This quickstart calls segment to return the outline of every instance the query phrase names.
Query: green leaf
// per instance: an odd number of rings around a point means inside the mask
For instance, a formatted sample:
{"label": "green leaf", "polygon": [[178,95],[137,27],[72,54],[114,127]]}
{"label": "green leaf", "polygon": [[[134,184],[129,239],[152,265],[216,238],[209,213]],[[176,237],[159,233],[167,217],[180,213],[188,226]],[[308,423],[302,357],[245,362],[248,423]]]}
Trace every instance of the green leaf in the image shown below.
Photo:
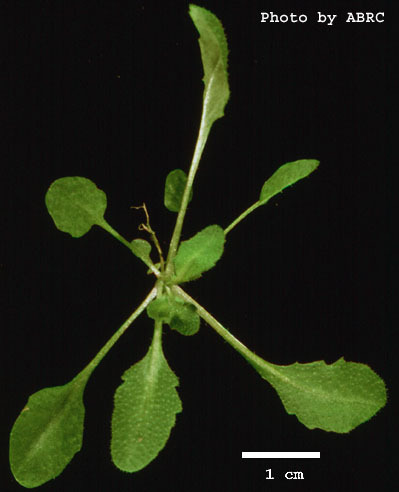
{"label": "green leaf", "polygon": [[214,267],[217,261],[219,260],[223,253],[225,238],[223,229],[217,225],[212,225],[207,227],[188,240],[181,243],[174,261],[175,269],[174,283],[178,283],[185,282],[199,278],[204,272]]}
{"label": "green leaf", "polygon": [[178,384],[178,379],[170,368],[164,356],[161,345],[161,331],[156,328],[151,346],[146,356],[123,374],[123,382],[116,391],[112,419],[112,430],[111,453],[114,464],[120,469],[127,472],[135,472],[145,467],[156,457],[166,444],[178,413],[182,410],[181,402],[175,388]]}
{"label": "green leaf", "polygon": [[320,162],[316,160],[303,159],[285,164],[280,167],[263,185],[261,191],[259,200],[238,216],[224,231],[226,235],[246,217],[259,207],[267,203],[270,198],[279,193],[285,188],[293,184],[297,181],[307,176],[317,168]]}
{"label": "green leaf", "polygon": [[[135,239],[131,241],[131,249],[134,254],[139,258],[143,260],[146,264],[150,263],[151,265],[150,251],[151,253],[151,245],[148,241],[141,239]],[[150,273],[152,273],[151,270]]]}
{"label": "green leaf", "polygon": [[248,359],[254,367],[276,390],[289,414],[295,414],[300,422],[310,429],[317,428],[338,433],[347,433],[372,417],[385,405],[387,397],[385,385],[382,379],[368,366],[360,363],[348,362],[341,358],[329,366],[323,360],[305,364],[296,363],[286,366],[278,366],[267,362],[257,363]]}
{"label": "green leaf", "polygon": [[259,201],[263,204],[267,202],[270,198],[279,193],[285,188],[293,184],[303,178],[306,177],[318,167],[320,161],[309,159],[302,159],[282,165],[264,184],[261,190]]}
{"label": "green leaf", "polygon": [[44,388],[30,396],[26,405],[13,425],[10,436],[10,466],[16,480],[25,487],[30,488],[36,487],[54,478],[60,474],[82,446],[84,417],[83,393],[88,377],[77,377],[66,385]]}
{"label": "green leaf", "polygon": [[[169,173],[166,179],[165,185],[164,196],[164,204],[167,209],[173,212],[177,212],[179,211],[185,188],[187,180],[187,175],[183,170],[179,169],[175,169]],[[190,203],[193,194],[191,189],[189,200]]]}
{"label": "green leaf", "polygon": [[45,197],[45,202],[49,213],[53,219],[57,228],[62,231],[70,234],[74,237],[80,237],[87,233],[93,225],[104,225],[104,215],[107,204],[106,196],[104,192],[96,187],[92,181],[83,177],[65,177],[56,180],[50,186]]}
{"label": "green leaf", "polygon": [[200,325],[200,318],[197,312],[195,307],[191,304],[187,303],[177,297],[176,300],[170,321],[168,323],[171,329],[178,331],[181,334],[187,336],[191,336],[195,334],[199,331]]}
{"label": "green leaf", "polygon": [[151,302],[147,308],[147,314],[152,319],[163,322],[169,325],[171,329],[178,331],[181,335],[190,336],[195,334],[199,331],[200,325],[200,318],[195,307],[191,304],[186,302],[179,297],[172,294],[167,294],[158,297]]}
{"label": "green leaf", "polygon": [[213,122],[224,115],[224,108],[229,98],[229,91],[227,67],[228,49],[227,42],[222,24],[214,14],[203,8],[190,4],[189,13],[200,35],[199,42],[204,72],[203,80],[205,85],[203,97],[203,120],[208,131]]}
{"label": "green leaf", "polygon": [[164,322],[168,324],[171,318],[173,307],[172,303],[173,301],[171,297],[167,295],[161,295],[152,301],[147,307],[147,313],[150,318],[156,321]]}

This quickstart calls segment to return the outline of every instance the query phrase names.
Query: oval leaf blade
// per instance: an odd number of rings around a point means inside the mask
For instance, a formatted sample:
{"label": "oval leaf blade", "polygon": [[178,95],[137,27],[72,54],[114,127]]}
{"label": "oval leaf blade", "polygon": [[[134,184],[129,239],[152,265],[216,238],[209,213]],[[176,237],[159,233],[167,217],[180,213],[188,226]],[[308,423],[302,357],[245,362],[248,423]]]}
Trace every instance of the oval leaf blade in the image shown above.
{"label": "oval leaf blade", "polygon": [[261,190],[259,201],[263,203],[260,204],[266,203],[270,198],[279,193],[285,188],[293,184],[302,178],[306,177],[318,167],[319,161],[311,159],[303,159],[293,162],[287,163],[278,168],[276,172],[265,182]]}
{"label": "oval leaf blade", "polygon": [[296,363],[288,366],[280,366],[268,363],[263,364],[251,363],[258,372],[275,388],[283,403],[287,413],[296,415],[299,421],[310,429],[317,428],[338,433],[347,433],[372,417],[385,405],[387,397],[384,381],[368,366],[360,363],[348,362],[341,358],[334,363],[326,364],[323,360],[305,364]]}
{"label": "oval leaf blade", "polygon": [[[187,180],[187,175],[183,170],[179,169],[175,169],[169,173],[166,179],[165,185],[164,196],[164,204],[167,209],[173,212],[179,212],[180,207],[184,192]],[[192,198],[192,188],[191,190],[189,199],[189,203]]]}
{"label": "oval leaf blade", "polygon": [[28,488],[36,487],[54,478],[60,474],[82,446],[84,417],[83,393],[86,380],[76,379],[63,386],[45,388],[30,396],[26,405],[13,425],[10,436],[10,464],[13,475],[20,484]]}
{"label": "oval leaf blade", "polygon": [[166,444],[176,419],[176,414],[182,411],[181,401],[175,388],[178,384],[178,379],[170,368],[163,354],[160,337],[154,337],[153,342],[146,356],[123,374],[123,383],[116,389],[112,419],[112,429],[111,452],[113,462],[120,470],[128,472],[135,472],[145,467],[156,457]]}
{"label": "oval leaf blade", "polygon": [[217,225],[212,225],[207,227],[188,240],[181,243],[174,261],[175,267],[175,283],[185,282],[199,278],[203,272],[213,268],[222,255],[224,247],[225,237],[223,229]]}
{"label": "oval leaf blade", "polygon": [[56,226],[59,230],[69,233],[74,237],[80,237],[87,233],[93,225],[103,225],[105,221],[103,217],[107,206],[107,201],[105,193],[101,190],[88,178],[76,177],[66,177],[58,179],[51,184],[45,196],[45,202],[49,213],[53,219]]}
{"label": "oval leaf blade", "polygon": [[190,4],[189,13],[200,35],[199,41],[204,72],[203,80],[205,85],[203,97],[203,119],[208,130],[216,119],[221,118],[224,114],[224,108],[229,98],[229,91],[227,67],[228,49],[227,42],[222,24],[214,14],[204,8]]}
{"label": "oval leaf blade", "polygon": [[131,249],[134,254],[139,258],[141,259],[146,263],[152,263],[151,260],[150,256],[151,250],[151,245],[148,241],[141,239],[135,239],[131,241]]}

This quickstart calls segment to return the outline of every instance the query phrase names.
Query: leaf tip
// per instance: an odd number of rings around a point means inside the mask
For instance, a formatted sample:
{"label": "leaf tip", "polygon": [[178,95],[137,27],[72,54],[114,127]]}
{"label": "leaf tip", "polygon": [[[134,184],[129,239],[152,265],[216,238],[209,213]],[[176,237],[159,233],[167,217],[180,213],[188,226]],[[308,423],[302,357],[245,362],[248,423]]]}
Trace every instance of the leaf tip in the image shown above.
{"label": "leaf tip", "polygon": [[210,30],[216,39],[222,56],[224,67],[227,73],[228,57],[228,45],[223,25],[217,16],[207,9],[194,4],[189,4],[189,14],[201,36],[204,35],[203,27],[206,25],[208,34]]}

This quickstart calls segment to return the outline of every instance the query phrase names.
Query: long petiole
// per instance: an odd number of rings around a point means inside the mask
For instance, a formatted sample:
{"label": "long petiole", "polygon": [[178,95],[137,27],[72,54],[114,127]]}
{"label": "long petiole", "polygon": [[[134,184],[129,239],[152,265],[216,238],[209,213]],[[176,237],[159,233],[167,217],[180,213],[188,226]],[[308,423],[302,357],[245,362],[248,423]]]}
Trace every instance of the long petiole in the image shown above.
{"label": "long petiole", "polygon": [[[132,249],[132,245],[111,226],[104,220],[101,224],[97,224],[109,233],[115,238],[127,247],[130,251],[134,253]],[[140,258],[149,268],[154,274],[157,278],[160,276],[161,272],[156,268],[152,262],[147,262],[144,258]]]}
{"label": "long petiole", "polygon": [[95,368],[132,323],[146,308],[152,300],[156,297],[158,288],[154,287],[147,296],[144,300],[130,316],[126,320],[120,327],[105,344],[91,361],[80,374],[84,373],[88,376]]}
{"label": "long petiole", "polygon": [[250,207],[238,216],[224,231],[225,236],[240,222],[248,215],[261,205],[263,205],[263,202],[257,201]]}
{"label": "long petiole", "polygon": [[151,345],[155,350],[155,352],[158,352],[157,348],[162,345],[162,329],[163,325],[162,321],[156,320],[158,321],[154,321],[154,331],[152,343]]}
{"label": "long petiole", "polygon": [[244,357],[248,361],[262,366],[266,366],[271,369],[274,366],[263,359],[259,357],[251,351],[241,342],[235,337],[217,320],[204,308],[194,299],[178,286],[173,286],[172,290],[183,299],[195,306],[199,315],[228,343]]}

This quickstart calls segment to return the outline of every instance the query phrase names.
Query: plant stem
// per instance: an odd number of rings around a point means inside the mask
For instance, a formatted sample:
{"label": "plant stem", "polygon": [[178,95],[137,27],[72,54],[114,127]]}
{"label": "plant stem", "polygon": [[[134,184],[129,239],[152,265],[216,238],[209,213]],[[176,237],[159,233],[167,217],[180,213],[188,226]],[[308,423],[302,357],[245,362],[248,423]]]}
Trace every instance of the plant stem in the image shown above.
{"label": "plant stem", "polygon": [[264,202],[257,201],[251,206],[236,218],[224,231],[225,236],[240,222],[248,215],[261,205],[263,205]]}
{"label": "plant stem", "polygon": [[195,148],[187,180],[180,207],[176,221],[169,248],[166,265],[166,274],[169,275],[173,274],[173,261],[176,255],[181,235],[183,224],[188,204],[193,183],[206,142],[210,131],[210,127],[205,118],[205,107],[203,107],[200,126]]}
{"label": "plant stem", "polygon": [[196,307],[198,313],[220,336],[244,357],[251,364],[260,366],[274,373],[278,371],[272,369],[276,366],[266,361],[252,352],[241,342],[235,337],[217,320],[202,306],[182,289],[178,286],[173,286],[172,290],[183,299]]}
{"label": "plant stem", "polygon": [[108,352],[133,322],[146,308],[151,301],[156,297],[157,292],[157,288],[155,286],[147,296],[144,300],[137,308],[104,345],[97,354],[92,360],[78,376],[78,377],[84,374],[87,378]]}

